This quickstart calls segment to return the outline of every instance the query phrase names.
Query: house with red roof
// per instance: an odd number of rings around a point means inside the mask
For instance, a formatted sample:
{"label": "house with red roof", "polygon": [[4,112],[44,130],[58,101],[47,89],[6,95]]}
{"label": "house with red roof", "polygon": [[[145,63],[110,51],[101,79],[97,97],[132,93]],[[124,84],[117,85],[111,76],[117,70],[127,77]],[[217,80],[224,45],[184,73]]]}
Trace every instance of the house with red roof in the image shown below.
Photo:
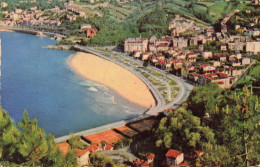
{"label": "house with red roof", "polygon": [[218,61],[223,62],[225,62],[227,60],[226,56],[223,55],[219,53],[215,53],[213,58]]}
{"label": "house with red roof", "polygon": [[186,59],[186,55],[181,53],[180,54],[174,55],[175,59],[180,60],[185,60]]}
{"label": "house with red roof", "polygon": [[202,74],[198,76],[198,83],[202,85],[207,83],[212,82],[217,84],[222,88],[229,88],[231,86],[230,79],[227,74],[223,73],[213,73],[209,74]]}
{"label": "house with red roof", "polygon": [[227,48],[226,44],[221,44],[220,49],[222,51],[226,51],[227,49]]}
{"label": "house with red roof", "polygon": [[97,144],[93,144],[91,145],[85,149],[76,149],[76,154],[78,163],[80,166],[85,165],[89,163],[89,155],[98,151],[102,150]]}
{"label": "house with red roof", "polygon": [[152,52],[145,52],[141,54],[141,57],[143,61],[146,60],[150,59],[149,58],[152,54]]}
{"label": "house with red roof", "polygon": [[142,160],[138,158],[139,159],[134,160],[132,164],[133,164],[134,167],[149,167],[149,163],[147,161],[143,160]]}
{"label": "house with red roof", "polygon": [[156,51],[165,51],[169,50],[169,45],[166,43],[161,43],[156,46]]}
{"label": "house with red roof", "polygon": [[138,158],[137,159],[132,162],[134,163],[132,163],[134,167],[153,167],[153,163],[154,161],[155,155],[151,153],[152,154],[148,154],[146,157],[146,160],[142,160]]}
{"label": "house with red roof", "polygon": [[176,166],[180,165],[184,160],[184,154],[176,150],[170,149],[172,150],[170,150],[164,155],[166,156],[167,166],[169,166],[170,167],[171,165]]}
{"label": "house with red roof", "polygon": [[190,61],[191,62],[196,62],[196,60],[198,56],[198,54],[193,52],[188,52],[186,55],[186,60]]}
{"label": "house with red roof", "polygon": [[197,67],[201,74],[202,73],[211,73],[215,71],[217,69],[215,67],[209,64],[199,64]]}
{"label": "house with red roof", "polygon": [[91,28],[86,28],[85,33],[86,31],[86,36],[87,38],[96,36],[98,30],[95,28],[93,28],[89,27]]}
{"label": "house with red roof", "polygon": [[176,60],[171,62],[174,68],[174,69],[178,69],[181,68],[183,63],[180,61]]}
{"label": "house with red roof", "polygon": [[138,50],[134,50],[133,53],[133,57],[136,58],[140,58],[142,53],[142,51]]}
{"label": "house with red roof", "polygon": [[151,154],[153,153],[149,154],[146,156],[147,161],[149,164],[154,162],[155,154]]}
{"label": "house with red roof", "polygon": [[191,73],[188,75],[188,79],[190,79],[192,81],[197,82],[198,78],[198,74],[196,73]]}

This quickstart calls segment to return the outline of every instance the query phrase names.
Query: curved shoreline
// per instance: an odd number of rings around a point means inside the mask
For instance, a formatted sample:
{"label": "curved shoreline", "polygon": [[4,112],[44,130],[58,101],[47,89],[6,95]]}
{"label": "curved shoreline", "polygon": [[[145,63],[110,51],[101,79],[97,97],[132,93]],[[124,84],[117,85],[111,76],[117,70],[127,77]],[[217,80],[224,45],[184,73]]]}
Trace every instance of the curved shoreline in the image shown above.
{"label": "curved shoreline", "polygon": [[88,79],[106,86],[114,90],[120,95],[125,98],[129,101],[144,107],[149,108],[155,105],[155,100],[149,89],[145,83],[135,75],[129,71],[118,65],[112,62],[99,57],[93,54],[79,52],[74,55],[70,56],[67,61],[69,65],[75,72]]}

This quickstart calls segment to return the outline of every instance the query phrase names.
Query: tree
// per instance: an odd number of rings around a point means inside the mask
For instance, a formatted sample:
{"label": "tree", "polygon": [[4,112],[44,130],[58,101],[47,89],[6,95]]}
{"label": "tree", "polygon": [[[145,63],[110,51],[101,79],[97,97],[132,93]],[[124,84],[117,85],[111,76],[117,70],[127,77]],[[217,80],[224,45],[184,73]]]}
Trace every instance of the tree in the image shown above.
{"label": "tree", "polygon": [[[250,91],[247,86],[244,86],[242,95],[241,96],[239,95],[235,97],[236,103],[236,108],[233,110],[239,114],[237,114],[238,118],[235,122],[235,127],[236,125],[239,129],[238,135],[240,136],[240,140],[242,145],[242,150],[238,150],[240,153],[235,157],[234,158],[240,157],[244,160],[243,161],[242,165],[246,165],[247,166],[251,165],[255,165],[260,162],[260,156],[259,158],[260,153],[258,148],[255,147],[259,147],[260,133],[260,125],[259,127],[260,119],[260,110],[259,106],[258,97],[257,96],[253,96],[252,88],[252,86]],[[257,157],[255,156],[258,155]]]}
{"label": "tree", "polygon": [[[53,166],[53,167],[57,166],[57,167],[65,165],[67,161],[66,160],[62,154],[58,148],[57,150],[57,145],[54,140],[54,135],[53,137],[50,133],[47,137],[47,141],[48,149],[47,156],[43,158],[43,164],[45,164],[47,166]],[[72,161],[74,164],[76,161],[76,159]],[[75,155],[74,153],[74,157],[76,158]]]}
{"label": "tree", "polygon": [[[191,93],[187,100],[188,104],[188,109],[190,109],[196,117],[197,116],[202,117],[206,114],[205,113],[207,107],[207,112],[210,112],[210,115],[212,111],[211,107],[215,108],[214,102],[215,103],[216,103],[215,99],[217,99],[222,100],[218,98],[220,97],[222,93],[222,89],[215,83],[209,83],[202,86],[194,88]],[[209,97],[209,102],[208,100]]]}
{"label": "tree", "polygon": [[18,125],[22,130],[19,144],[17,146],[17,151],[19,155],[20,158],[17,160],[20,162],[24,165],[35,166],[42,164],[41,160],[47,155],[48,150],[48,146],[45,135],[43,129],[39,128],[36,119],[30,121],[28,117],[27,111],[25,110],[22,121],[18,123]]}
{"label": "tree", "polygon": [[[167,26],[166,14],[164,10],[157,8],[151,12],[147,13],[137,21],[138,27],[140,32],[145,34],[146,35],[148,35],[144,37],[149,37],[153,35],[160,37],[166,34],[167,32],[168,24]],[[149,33],[147,34],[147,32],[151,32]]]}
{"label": "tree", "polygon": [[161,120],[159,125],[155,132],[157,139],[156,145],[158,146],[162,146],[168,149],[173,148],[185,152],[189,152],[189,153],[193,150],[197,149],[201,150],[202,149],[204,144],[209,142],[210,143],[215,143],[214,134],[210,128],[206,126],[202,126],[200,125],[201,123],[199,118],[195,116],[192,115],[191,111],[185,109],[185,108],[181,107],[167,117],[166,117]]}
{"label": "tree", "polygon": [[14,124],[11,118],[6,111],[1,108],[3,107],[0,107],[0,147],[0,159],[10,161],[14,160],[14,155],[16,148],[16,144],[17,144],[19,140],[20,134],[17,128]]}
{"label": "tree", "polygon": [[[214,112],[211,116],[213,130],[216,135],[217,143],[220,146],[216,148],[212,147],[211,150],[204,148],[204,150],[207,154],[201,159],[203,164],[212,164],[212,166],[244,166],[255,165],[260,163],[260,151],[259,147],[260,133],[260,127],[259,123],[260,117],[258,97],[253,94],[252,89],[250,90],[245,86],[242,90],[242,92],[230,92],[224,97],[227,99],[223,105],[222,110],[217,106],[221,104],[216,105]],[[225,154],[218,154],[219,150],[223,150],[221,151]]]}
{"label": "tree", "polygon": [[38,127],[36,119],[30,120],[26,109],[21,122],[18,123],[19,130],[13,123],[7,112],[0,108],[0,160],[5,162],[3,165],[7,165],[12,164],[12,165],[33,166],[74,166],[77,162],[75,152],[70,151],[66,157],[64,157],[58,148],[56,144],[52,135],[48,135],[47,139],[42,128]]}

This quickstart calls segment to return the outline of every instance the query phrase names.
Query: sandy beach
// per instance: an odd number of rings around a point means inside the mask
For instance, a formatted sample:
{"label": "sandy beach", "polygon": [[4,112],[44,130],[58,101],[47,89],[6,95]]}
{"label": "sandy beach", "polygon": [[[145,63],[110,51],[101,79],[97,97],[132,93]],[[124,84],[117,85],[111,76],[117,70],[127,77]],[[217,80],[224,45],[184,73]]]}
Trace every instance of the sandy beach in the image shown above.
{"label": "sandy beach", "polygon": [[106,60],[92,54],[82,53],[84,52],[79,52],[69,58],[68,62],[72,69],[77,73],[95,82],[99,83],[108,87],[112,89],[128,100],[144,107],[150,108],[155,102],[155,101],[151,93],[145,83],[132,73],[124,68],[118,65]]}

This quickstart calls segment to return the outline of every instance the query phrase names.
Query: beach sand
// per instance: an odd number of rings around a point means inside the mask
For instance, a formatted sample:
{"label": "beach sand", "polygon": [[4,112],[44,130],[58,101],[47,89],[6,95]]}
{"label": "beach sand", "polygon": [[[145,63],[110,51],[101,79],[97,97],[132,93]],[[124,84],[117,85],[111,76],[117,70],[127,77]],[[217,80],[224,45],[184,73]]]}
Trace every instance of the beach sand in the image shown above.
{"label": "beach sand", "polygon": [[132,102],[144,107],[149,108],[156,103],[151,93],[145,83],[132,73],[126,69],[118,65],[107,60],[101,58],[92,54],[83,53],[79,52],[69,58],[68,62],[70,66],[74,71],[83,76],[93,81],[104,85],[112,89],[117,92],[121,96]]}

